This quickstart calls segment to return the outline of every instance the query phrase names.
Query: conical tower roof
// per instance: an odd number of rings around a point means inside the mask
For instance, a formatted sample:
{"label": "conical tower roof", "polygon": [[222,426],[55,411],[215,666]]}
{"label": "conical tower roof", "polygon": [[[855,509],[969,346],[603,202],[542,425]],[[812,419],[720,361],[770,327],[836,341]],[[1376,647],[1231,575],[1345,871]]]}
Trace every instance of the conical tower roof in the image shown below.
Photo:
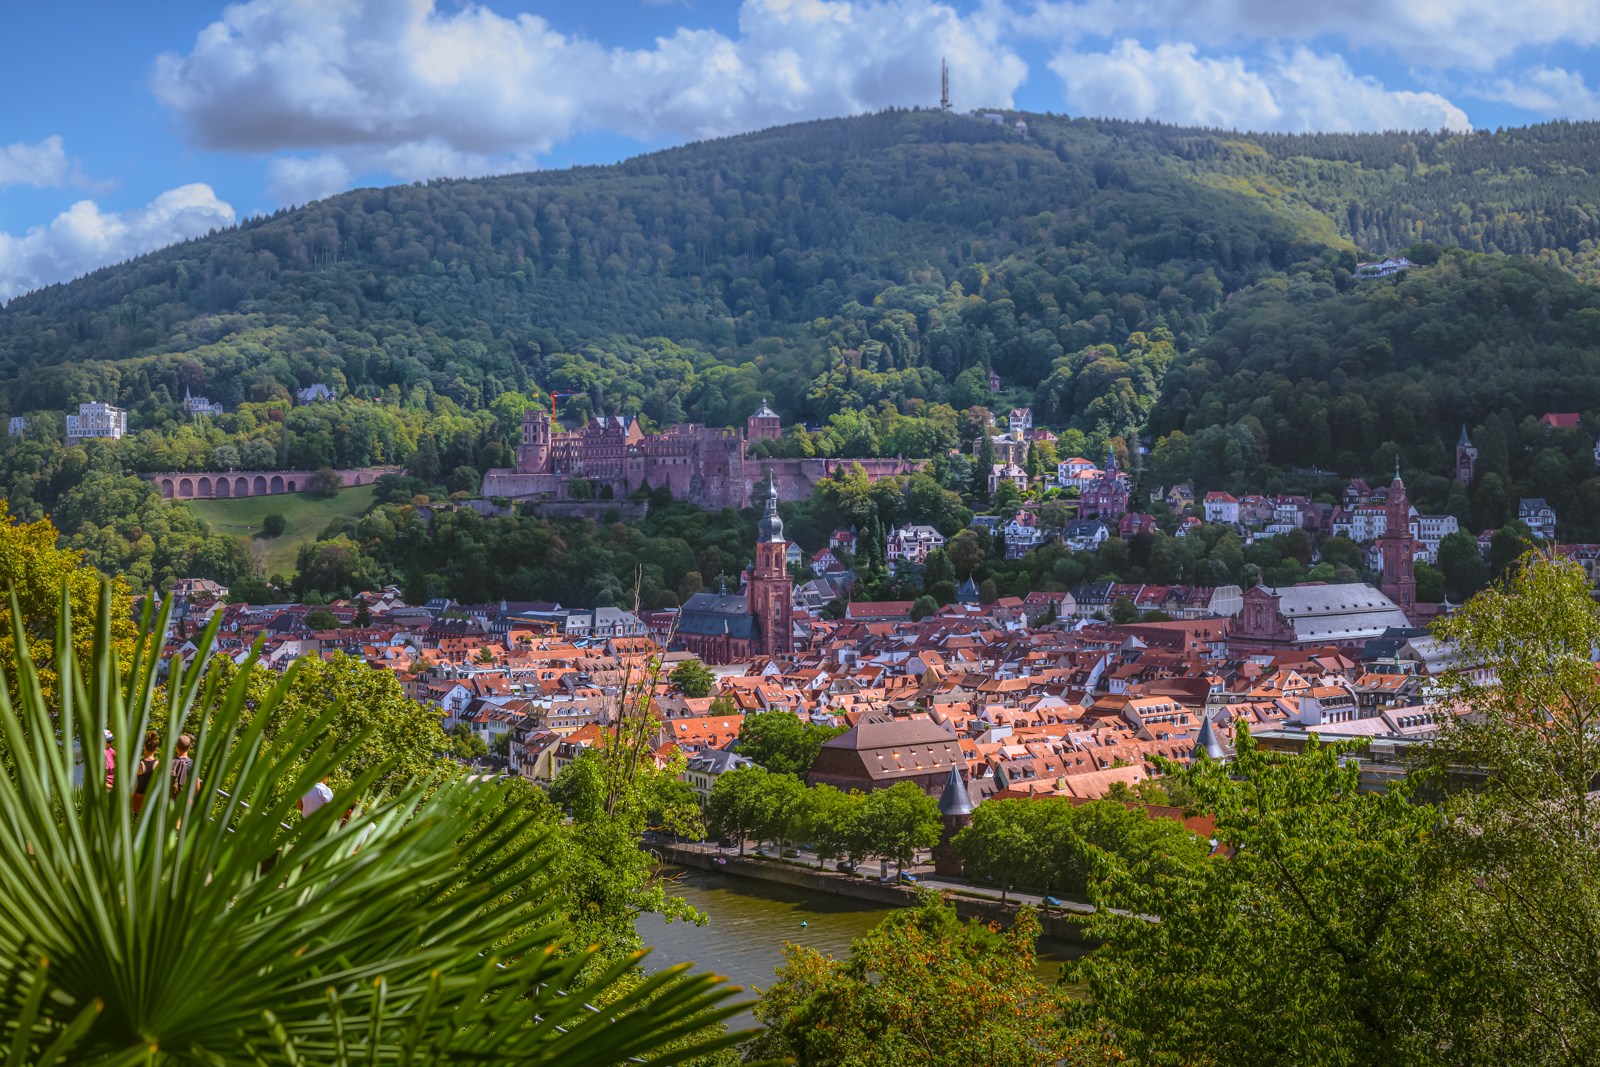
{"label": "conical tower roof", "polygon": [[1202,715],[1202,724],[1196,742],[1193,758],[1198,759],[1203,755],[1220,762],[1228,758],[1229,752],[1222,744],[1213,727],[1209,716]]}
{"label": "conical tower roof", "polygon": [[973,808],[969,794],[956,765],[952,763],[949,775],[939,802],[939,813],[946,816],[971,814]]}
{"label": "conical tower roof", "polygon": [[1469,439],[1466,425],[1463,423],[1459,440],[1458,441],[1458,446],[1470,447],[1471,443]]}

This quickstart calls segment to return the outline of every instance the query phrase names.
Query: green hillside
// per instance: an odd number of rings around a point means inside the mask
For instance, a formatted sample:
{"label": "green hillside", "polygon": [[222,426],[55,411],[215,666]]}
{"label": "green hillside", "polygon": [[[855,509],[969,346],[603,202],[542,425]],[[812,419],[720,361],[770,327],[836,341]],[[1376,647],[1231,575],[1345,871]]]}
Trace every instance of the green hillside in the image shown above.
{"label": "green hillside", "polygon": [[[332,523],[356,519],[373,505],[373,486],[367,485],[343,489],[337,497],[329,498],[311,492],[252,497],[190,501],[187,506],[198,518],[224,533],[248,537],[264,546],[263,573],[293,574],[300,545],[311,542]],[[284,534],[275,538],[260,538],[261,523],[265,516],[274,513],[282,515],[286,523]]]}
{"label": "green hillside", "polygon": [[[787,455],[935,457],[972,442],[988,411],[1026,405],[1076,453],[1149,436],[1152,484],[1187,479],[1199,490],[1315,489],[1296,468],[1374,473],[1398,452],[1422,503],[1486,525],[1503,520],[1518,495],[1543,495],[1563,506],[1564,535],[1600,538],[1600,493],[1583,438],[1600,425],[1600,292],[1593,288],[1600,224],[1600,125],[1576,122],[1476,133],[1275,136],[1008,112],[1005,123],[918,110],[806,123],[659,152],[610,166],[359,190],[259,219],[13,301],[0,312],[0,412],[31,417],[33,437],[0,447],[0,477],[15,515],[51,515],[97,565],[157,580],[188,573],[227,577],[249,567],[248,555],[169,514],[134,472],[405,464],[416,477],[393,498],[475,491],[482,471],[510,462],[522,410],[562,391],[564,415],[636,414],[648,430],[680,420],[737,426],[763,399],[811,430],[759,448]],[[1452,499],[1447,477],[1461,422],[1507,444],[1485,501]],[[121,442],[61,448],[61,413],[91,398],[127,407],[133,433]],[[1360,258],[1407,251],[1422,268],[1378,283],[1353,276]],[[1555,438],[1530,427],[1547,410],[1579,411],[1582,431]],[[227,414],[194,424],[180,410],[185,390],[223,402]],[[293,406],[292,391],[317,380],[339,389],[337,403]],[[448,576],[460,552],[385,567]],[[973,496],[966,471],[940,469],[940,490]]]}

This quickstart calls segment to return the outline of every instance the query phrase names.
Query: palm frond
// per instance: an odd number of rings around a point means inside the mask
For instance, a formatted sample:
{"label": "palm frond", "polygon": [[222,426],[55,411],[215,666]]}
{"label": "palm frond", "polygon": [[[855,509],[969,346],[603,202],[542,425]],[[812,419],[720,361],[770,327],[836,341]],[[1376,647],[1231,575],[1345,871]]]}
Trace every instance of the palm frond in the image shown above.
{"label": "palm frond", "polygon": [[[299,714],[266,730],[293,676],[252,705],[245,697],[254,654],[226,686],[207,667],[217,621],[199,639],[200,653],[157,685],[169,607],[145,615],[130,664],[118,664],[111,640],[110,595],[102,590],[91,662],[59,661],[59,706],[49,707],[29,658],[16,599],[10,605],[19,699],[13,708],[0,677],[0,736],[10,756],[8,774],[0,774],[0,1021],[12,1036],[8,1064],[96,1063],[165,1062],[215,1065],[473,1063],[615,1064],[637,1057],[658,1064],[680,1063],[740,1040],[738,1034],[652,1057],[652,1052],[739,1012],[720,980],[669,969],[610,1002],[603,995],[630,964],[626,960],[584,982],[593,953],[568,951],[540,841],[520,832],[523,815],[499,786],[435,776],[377,798],[368,791],[389,765],[370,768],[307,819],[292,812],[295,800],[367,740],[365,732],[339,746],[325,740],[339,706]],[[156,768],[141,812],[130,806],[140,741],[152,721],[164,721]],[[191,777],[180,791],[167,788],[179,734],[187,723],[197,724]],[[56,648],[70,648],[74,622],[63,594]],[[513,873],[535,884],[529,892],[505,894],[504,878]],[[108,732],[116,768],[108,788],[104,772]]]}

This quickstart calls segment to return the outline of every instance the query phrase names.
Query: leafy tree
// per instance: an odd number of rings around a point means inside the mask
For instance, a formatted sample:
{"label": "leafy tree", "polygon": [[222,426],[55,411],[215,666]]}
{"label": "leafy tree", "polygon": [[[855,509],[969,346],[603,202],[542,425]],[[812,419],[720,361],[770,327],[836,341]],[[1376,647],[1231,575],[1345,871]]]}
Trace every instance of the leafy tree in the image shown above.
{"label": "leafy tree", "polygon": [[[47,518],[28,524],[11,522],[6,501],[0,498],[0,589],[13,596],[22,620],[22,637],[26,642],[41,688],[52,705],[57,700],[58,676],[63,665],[58,661],[57,622],[61,612],[63,588],[77,618],[91,620],[102,582],[93,570],[83,566],[81,553],[57,548],[58,532]],[[136,633],[132,600],[124,581],[114,578],[109,585],[114,599],[112,636],[120,663],[129,663]],[[0,670],[4,673],[7,692],[15,706],[19,698],[18,649],[7,641],[0,644]],[[86,626],[72,634],[72,649],[81,663],[88,663],[93,653],[94,632]]]}
{"label": "leafy tree", "polygon": [[1487,584],[1488,573],[1475,538],[1464,530],[1446,535],[1441,541],[1437,553],[1439,569],[1444,576],[1446,585],[1461,601],[1480,591]]}
{"label": "leafy tree", "polygon": [[1086,982],[1091,999],[1072,1007],[1074,1017],[1104,1022],[1140,1062],[1381,1063],[1475,1062],[1473,1028],[1497,992],[1484,985],[1466,927],[1439,923],[1437,908],[1447,883],[1426,859],[1437,812],[1413,802],[1412,786],[1398,782],[1383,793],[1361,792],[1359,765],[1312,738],[1304,755],[1286,758],[1260,751],[1241,726],[1232,765],[1203,761],[1189,773],[1189,785],[1216,821],[1218,841],[1233,851],[1230,858],[1174,862],[1152,876],[1113,852],[1096,850],[1090,897],[1100,908],[1088,929],[1108,943],[1073,969],[1075,980]]}
{"label": "leafy tree", "polygon": [[823,864],[830,860],[844,859],[857,865],[866,855],[863,840],[857,829],[857,819],[865,796],[857,791],[844,791],[826,784],[819,784],[810,790],[810,801],[805,810],[804,835]]}
{"label": "leafy tree", "polygon": [[274,538],[282,535],[285,531],[287,525],[285,517],[278,513],[268,513],[262,520],[262,532],[264,536]]}
{"label": "leafy tree", "polygon": [[339,474],[331,467],[326,466],[314,472],[313,483],[318,494],[325,497],[333,498],[339,495],[343,487],[343,481]]}
{"label": "leafy tree", "polygon": [[912,782],[902,781],[888,788],[868,793],[856,818],[857,829],[871,853],[895,864],[898,871],[912,865],[916,852],[936,846],[942,834],[937,802]]}
{"label": "leafy tree", "polygon": [[461,760],[472,760],[489,754],[489,746],[478,733],[474,731],[466,723],[457,723],[449,732],[449,750],[454,757]]}
{"label": "leafy tree", "polygon": [[436,482],[442,470],[437,445],[432,434],[423,434],[419,439],[415,450],[411,455],[407,463],[407,471],[424,484],[430,485]]}
{"label": "leafy tree", "polygon": [[329,611],[324,608],[307,613],[304,621],[309,628],[316,631],[325,631],[341,628],[338,619]]}
{"label": "leafy tree", "polygon": [[689,698],[703,698],[709,695],[716,682],[716,676],[700,660],[684,660],[667,677]]}
{"label": "leafy tree", "polygon": [[1118,598],[1113,604],[1110,614],[1110,622],[1117,624],[1128,624],[1140,621],[1140,612],[1129,597],[1124,596]]}
{"label": "leafy tree", "polygon": [[738,752],[776,774],[807,775],[823,743],[844,731],[843,727],[827,727],[804,721],[788,709],[777,708],[745,716],[738,740]]}
{"label": "leafy tree", "polygon": [[1514,562],[1542,544],[1527,525],[1517,520],[1511,520],[1495,531],[1490,540],[1489,569],[1495,578],[1503,577]]}
{"label": "leafy tree", "polygon": [[[460,492],[472,495],[477,494],[480,483],[478,471],[473,466],[463,464],[456,467],[450,472],[445,482],[446,487],[451,493]],[[582,483],[587,487],[588,483]]]}
{"label": "leafy tree", "polygon": [[914,622],[937,613],[939,605],[935,598],[929,595],[924,595],[919,597],[914,601],[910,610],[910,617]]}
{"label": "leafy tree", "polygon": [[767,800],[769,771],[758,765],[740,767],[719,775],[712,788],[705,810],[705,821],[708,832],[719,838],[731,838],[737,841],[740,855],[744,855],[745,839],[766,827],[768,818]]}
{"label": "leafy tree", "polygon": [[[1485,1061],[1577,1064],[1600,1054],[1599,1010],[1589,993],[1600,980],[1594,949],[1600,945],[1600,867],[1596,861],[1596,798],[1590,787],[1600,770],[1596,725],[1600,712],[1600,686],[1594,673],[1593,650],[1600,638],[1600,616],[1583,569],[1574,561],[1531,553],[1509,572],[1504,584],[1480,594],[1440,624],[1440,634],[1453,644],[1460,665],[1445,672],[1446,697],[1473,709],[1474,715],[1448,718],[1429,761],[1445,776],[1464,765],[1483,769],[1481,786],[1450,791],[1438,836],[1439,863],[1460,879],[1435,916],[1437,939],[1463,921],[1499,1002],[1474,1036],[1483,1044]],[[1474,674],[1480,664],[1493,681]]]}
{"label": "leafy tree", "polygon": [[762,820],[756,832],[760,839],[775,841],[781,851],[787,842],[807,828],[811,795],[803,782],[793,774],[769,774],[763,783]]}
{"label": "leafy tree", "polygon": [[1443,572],[1420,560],[1416,565],[1414,571],[1416,600],[1421,603],[1437,603],[1443,599],[1445,588],[1445,578]]}
{"label": "leafy tree", "polygon": [[790,1056],[811,1067],[921,1067],[971,1063],[1016,1067],[1075,1062],[1098,1043],[1089,1035],[1065,1030],[1058,1019],[1066,998],[1059,989],[1040,983],[1032,974],[1039,923],[1031,909],[1023,909],[1009,930],[1002,932],[976,923],[964,924],[931,893],[917,908],[893,912],[869,934],[853,944],[849,959],[837,960],[801,945],[787,944],[776,981],[763,993],[755,1014],[769,1028],[751,1045],[750,1056]]}
{"label": "leafy tree", "polygon": [[[341,709],[322,704],[307,714],[285,716],[281,703],[291,685],[278,684],[251,700],[252,658],[223,685],[204,684],[210,643],[160,691],[154,674],[168,615],[146,629],[139,668],[124,689],[114,651],[113,592],[106,586],[95,614],[78,621],[93,634],[94,651],[82,668],[69,656],[58,665],[61,686],[83,696],[55,707],[30,680],[0,729],[16,759],[0,784],[7,833],[0,835],[0,871],[28,892],[2,895],[0,931],[8,980],[32,993],[5,999],[0,1022],[18,1033],[11,1058],[53,1064],[67,1047],[74,1063],[129,1063],[181,1057],[230,1064],[382,1059],[394,1048],[425,1048],[438,1063],[506,1064],[599,1057],[605,1063],[649,1053],[720,1017],[711,979],[685,980],[670,972],[618,997],[619,970],[596,966],[598,952],[568,949],[569,928],[550,914],[563,888],[550,879],[540,840],[523,835],[523,808],[504,787],[429,776],[374,793],[389,765],[367,765],[350,778],[345,761],[371,741],[371,731],[342,739],[330,730]],[[109,728],[120,751],[131,751],[148,726],[151,707],[162,709],[155,780],[166,781],[181,729],[201,721],[185,789],[152,789],[138,818],[128,818],[136,767],[126,760],[108,789],[97,770],[74,782],[74,747],[98,769]],[[331,801],[307,819],[293,815],[298,798],[318,779],[339,780]],[[97,901],[116,901],[119,921],[109,923]],[[585,1011],[594,1001],[609,1004],[604,1016]],[[530,1011],[552,1026],[527,1027]],[[727,1037],[695,1051],[711,1054]]]}

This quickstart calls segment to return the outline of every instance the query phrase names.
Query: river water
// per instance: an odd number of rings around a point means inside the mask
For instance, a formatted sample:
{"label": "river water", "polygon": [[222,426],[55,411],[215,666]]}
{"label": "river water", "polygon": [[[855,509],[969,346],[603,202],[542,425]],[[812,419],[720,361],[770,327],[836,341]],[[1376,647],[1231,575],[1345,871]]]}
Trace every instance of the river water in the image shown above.
{"label": "river water", "polygon": [[[654,914],[639,917],[636,926],[644,943],[652,949],[643,966],[652,971],[686,961],[694,963],[693,972],[714,971],[747,990],[763,988],[772,983],[786,940],[841,958],[848,956],[852,940],[868,933],[892,909],[873,903],[725,873],[673,867],[665,869],[673,879],[669,892],[681,897],[710,918],[701,928],[681,921],[669,922]],[[1054,983],[1062,962],[1084,951],[1074,946],[1043,938],[1034,970],[1039,979]],[[735,1029],[754,1024],[753,1018],[745,1014],[729,1021]]]}

